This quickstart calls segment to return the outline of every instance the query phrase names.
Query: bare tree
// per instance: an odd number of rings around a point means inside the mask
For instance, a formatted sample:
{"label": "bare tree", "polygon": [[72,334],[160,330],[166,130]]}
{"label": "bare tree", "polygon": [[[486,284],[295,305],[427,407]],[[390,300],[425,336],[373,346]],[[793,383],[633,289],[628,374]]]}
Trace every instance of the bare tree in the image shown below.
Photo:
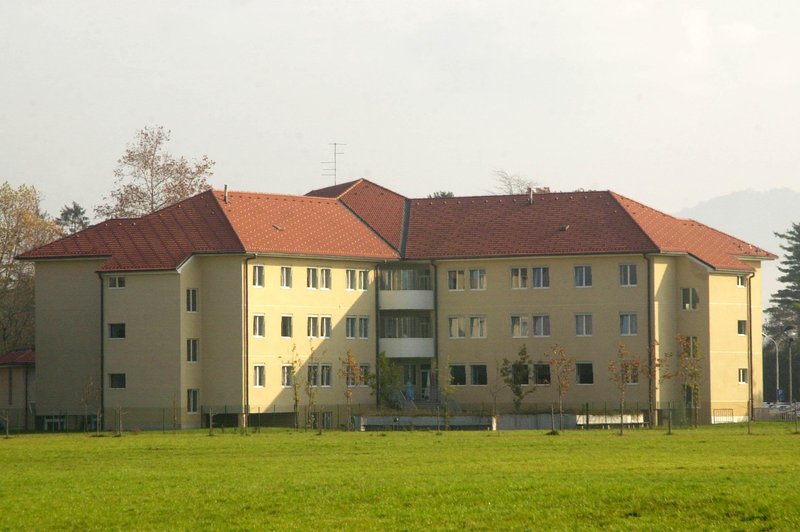
{"label": "bare tree", "polygon": [[538,187],[536,183],[532,180],[504,170],[494,170],[495,184],[494,194],[511,195],[526,194],[530,191],[537,193],[545,193],[550,191],[548,187]]}
{"label": "bare tree", "polygon": [[569,356],[564,348],[557,344],[552,347],[551,353],[546,353],[545,355],[551,367],[551,379],[555,382],[557,390],[560,421],[560,427],[563,431],[564,422],[563,417],[563,405],[564,399],[573,382],[576,369],[575,359]]}
{"label": "bare tree", "polygon": [[431,198],[453,198],[455,194],[451,191],[437,191],[430,194],[426,197]]}
{"label": "bare tree", "polygon": [[189,162],[185,157],[175,157],[165,151],[165,145],[169,142],[171,132],[160,126],[144,128],[137,132],[134,142],[128,145],[115,170],[115,189],[103,198],[104,203],[95,208],[96,215],[103,218],[118,217],[137,217],[145,215],[170,205],[210,188],[208,182],[214,162],[204,155],[198,160]]}
{"label": "bare tree", "polygon": [[623,435],[624,425],[625,394],[628,385],[638,383],[639,376],[642,365],[642,359],[631,355],[623,343],[620,343],[618,347],[617,358],[610,361],[608,367],[610,378],[615,384],[619,392],[620,412],[620,419],[619,436]]}
{"label": "bare tree", "polygon": [[530,376],[531,372],[530,359],[527,353],[526,346],[523,344],[518,352],[516,359],[512,360],[504,358],[500,368],[500,373],[506,386],[510,389],[513,395],[513,404],[515,412],[519,412],[522,402],[527,395],[532,394],[535,390],[535,386],[530,386]]}
{"label": "bare tree", "polygon": [[677,339],[679,350],[678,354],[669,352],[665,354],[665,366],[664,379],[677,379],[681,384],[685,393],[685,397],[690,406],[693,416],[693,424],[697,428],[698,422],[700,391],[702,376],[702,360],[697,337],[679,335]]}
{"label": "bare tree", "polygon": [[[286,359],[286,366],[288,369],[288,375],[281,375],[284,380],[284,385],[290,386],[292,390],[294,423],[295,430],[299,431],[299,412],[300,396],[303,385],[299,375],[302,368],[302,362],[297,352],[297,348],[294,343],[289,355]],[[283,359],[284,357],[278,357]]]}
{"label": "bare tree", "polygon": [[352,417],[352,406],[353,388],[365,384],[368,376],[362,373],[360,364],[349,348],[344,359],[340,359],[341,365],[338,374],[345,382],[345,387],[344,394],[346,402],[347,427],[349,431],[353,428]]}

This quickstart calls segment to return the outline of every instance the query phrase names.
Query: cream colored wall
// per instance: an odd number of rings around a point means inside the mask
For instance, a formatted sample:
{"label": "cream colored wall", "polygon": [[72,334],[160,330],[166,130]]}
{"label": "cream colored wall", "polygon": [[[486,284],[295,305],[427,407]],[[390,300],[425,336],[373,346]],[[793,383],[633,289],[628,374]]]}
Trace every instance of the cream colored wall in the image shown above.
{"label": "cream colored wall", "polygon": [[[370,371],[374,371],[377,344],[376,291],[374,264],[361,262],[263,257],[259,257],[248,264],[249,315],[247,320],[250,350],[248,375],[250,395],[251,413],[264,412],[289,412],[293,410],[293,389],[281,387],[282,365],[291,363],[294,351],[303,365],[299,375],[301,382],[305,384],[307,373],[307,361],[313,353],[317,362],[331,365],[332,387],[318,387],[316,402],[321,405],[344,404],[345,379],[338,374],[342,366],[341,361],[350,349],[359,363],[370,365]],[[309,339],[307,335],[307,319],[309,315],[332,317],[332,333],[329,339]],[[368,317],[370,330],[368,339],[345,339],[345,319],[347,315]],[[332,286],[330,290],[310,289],[306,287],[306,271],[308,267],[332,269]],[[346,290],[346,269],[369,270],[369,290]],[[353,404],[374,405],[375,400],[367,386],[353,388]],[[254,314],[264,314],[266,333],[264,338],[254,338],[251,329]],[[293,317],[293,338],[281,338],[281,318],[285,313]],[[252,270],[255,265],[265,266],[265,286],[261,288],[252,286]],[[265,365],[265,385],[262,389],[253,386],[253,367],[259,364]],[[281,266],[292,267],[292,288],[280,288]],[[308,399],[302,386],[301,405],[307,404]]]}
{"label": "cream colored wall", "polygon": [[[103,260],[72,260],[68,261],[37,261],[36,266],[36,287],[35,294],[37,371],[36,376],[36,415],[56,415],[66,411],[83,412],[82,398],[87,397],[86,389],[101,385],[100,364],[100,292],[101,282],[95,272]],[[99,393],[90,393],[90,409],[96,409],[99,399]]]}
{"label": "cream colored wall", "polygon": [[[632,355],[641,357],[646,365],[647,355],[647,263],[641,255],[627,256],[594,256],[452,261],[437,261],[439,356],[439,365],[487,363],[489,386],[456,386],[455,399],[463,404],[491,404],[491,385],[502,382],[496,368],[504,358],[514,359],[524,343],[533,361],[546,361],[545,355],[557,343],[579,362],[593,363],[594,385],[573,384],[564,400],[570,404],[607,402],[617,404],[619,393],[608,372],[608,363],[615,358],[621,342]],[[485,315],[487,319],[487,339],[460,338],[448,339],[448,318],[455,315]],[[547,266],[550,270],[550,288],[515,290],[511,288],[511,267]],[[511,334],[511,314],[525,314],[530,321],[532,314],[550,314],[551,337],[533,338],[531,320],[528,338],[513,338]],[[468,278],[468,270],[476,267],[486,269],[486,290],[449,291],[447,282],[448,270],[464,269]],[[642,373],[639,384],[627,386],[626,402],[646,404],[648,396],[647,378]],[[619,317],[625,311],[637,314],[638,334],[634,336],[620,336]],[[593,335],[579,338],[575,333],[575,313],[592,313]],[[637,287],[623,287],[619,285],[619,264],[635,264],[637,268]],[[574,287],[574,266],[589,264],[592,268],[592,287],[580,288]],[[555,387],[539,385],[533,395],[525,399],[525,403],[552,402],[558,399]],[[509,405],[512,396],[507,389],[498,398],[499,404]]]}

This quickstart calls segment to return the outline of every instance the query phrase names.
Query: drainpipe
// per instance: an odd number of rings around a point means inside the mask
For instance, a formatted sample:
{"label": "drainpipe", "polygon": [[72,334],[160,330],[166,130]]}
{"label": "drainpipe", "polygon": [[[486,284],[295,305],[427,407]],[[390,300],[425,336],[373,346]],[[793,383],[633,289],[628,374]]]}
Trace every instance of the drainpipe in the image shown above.
{"label": "drainpipe", "polygon": [[100,403],[99,407],[99,411],[101,419],[95,421],[100,424],[100,430],[105,431],[105,408],[104,363],[104,335],[105,331],[104,326],[104,280],[101,273],[97,272],[98,277],[100,281],[100,354],[100,378],[98,388],[100,393],[99,399]]}
{"label": "drainpipe", "polygon": [[434,358],[437,371],[435,376],[436,380],[437,393],[438,401],[441,401],[438,391],[441,375],[440,377],[441,369],[439,366],[439,337],[440,337],[438,329],[438,308],[439,304],[438,299],[438,288],[437,267],[435,261],[430,261],[432,269],[432,273],[431,277],[433,284],[434,307],[433,312],[434,318],[433,323],[434,345]]}
{"label": "drainpipe", "polygon": [[245,365],[244,376],[245,398],[244,411],[242,417],[242,428],[246,430],[248,426],[248,419],[250,408],[249,371],[250,370],[249,361],[250,342],[249,325],[249,262],[258,256],[254,254],[246,257],[244,261],[243,291],[244,305],[244,322],[243,326],[244,338],[244,367]]}
{"label": "drainpipe", "polygon": [[755,277],[755,272],[752,272],[747,275],[747,337],[748,363],[748,429],[754,413],[753,396],[753,368],[752,311],[752,293],[751,280]]}
{"label": "drainpipe", "polygon": [[[655,354],[654,335],[653,312],[653,297],[652,262],[649,255],[645,254],[643,256],[647,264],[647,304],[648,340],[648,373],[650,377],[648,380],[648,393],[650,404],[650,413],[655,417],[657,399],[656,394],[656,389],[654,381],[656,377],[655,372]],[[656,420],[651,418],[650,423],[652,428]]]}
{"label": "drainpipe", "polygon": [[376,407],[380,408],[380,396],[381,390],[379,389],[380,381],[380,368],[378,363],[380,352],[380,339],[379,334],[380,328],[379,324],[380,316],[379,295],[380,287],[380,281],[379,277],[380,273],[379,266],[376,264],[374,268],[375,274],[375,322],[374,326],[376,347],[375,358],[375,368],[376,382],[375,393]]}

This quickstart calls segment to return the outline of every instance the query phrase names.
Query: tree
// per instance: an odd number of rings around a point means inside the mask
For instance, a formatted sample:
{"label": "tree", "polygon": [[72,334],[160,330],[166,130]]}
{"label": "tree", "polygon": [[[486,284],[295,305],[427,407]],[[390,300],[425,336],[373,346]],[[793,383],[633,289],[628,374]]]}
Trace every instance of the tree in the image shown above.
{"label": "tree", "polygon": [[681,335],[677,337],[679,353],[666,353],[664,357],[664,379],[677,379],[682,385],[686,399],[693,413],[695,428],[698,424],[698,416],[701,380],[702,380],[702,359],[699,348],[699,343],[697,337]]}
{"label": "tree", "polygon": [[[296,431],[299,431],[299,411],[300,395],[302,384],[299,373],[302,367],[302,363],[297,352],[297,347],[293,343],[290,354],[287,358],[287,369],[281,370],[289,373],[282,375],[283,384],[291,387],[292,391],[294,426]],[[283,359],[282,355],[280,358]]]}
{"label": "tree", "polygon": [[437,191],[427,196],[429,198],[453,198],[455,194],[451,191]]}
{"label": "tree", "polygon": [[519,412],[522,402],[527,395],[532,394],[535,390],[535,386],[529,386],[530,382],[530,359],[527,353],[526,346],[523,344],[520,349],[515,360],[511,360],[504,358],[500,368],[500,373],[506,386],[510,389],[513,395],[513,404],[515,412]]}
{"label": "tree", "polygon": [[344,393],[346,404],[347,426],[349,430],[353,428],[352,417],[352,407],[353,387],[365,384],[369,376],[362,373],[360,364],[349,348],[344,359],[340,359],[341,365],[338,373],[340,377],[345,380],[345,388]]}
{"label": "tree", "polygon": [[558,395],[558,401],[560,421],[560,427],[563,431],[563,401],[574,379],[576,367],[574,358],[569,356],[564,348],[557,344],[552,347],[551,353],[546,353],[545,355],[551,367],[551,380],[555,382]]}
{"label": "tree", "polygon": [[114,172],[116,188],[103,198],[104,203],[95,208],[96,215],[103,218],[118,217],[139,217],[166,207],[210,188],[207,179],[211,174],[211,169],[215,163],[204,155],[199,160],[190,162],[184,157],[175,157],[165,151],[165,145],[170,139],[171,132],[160,126],[144,128],[137,132],[134,142],[128,145]]}
{"label": "tree", "polygon": [[90,223],[89,219],[86,215],[85,211],[77,202],[73,201],[72,206],[66,205],[61,209],[59,218],[54,221],[64,230],[66,234],[72,234],[87,228]]}
{"label": "tree", "polygon": [[610,378],[615,384],[619,392],[620,408],[620,421],[619,436],[623,435],[624,423],[625,393],[628,385],[638,383],[640,371],[643,365],[641,358],[637,357],[631,356],[624,344],[620,343],[618,347],[617,358],[609,361],[608,369],[610,374]]}
{"label": "tree", "polygon": [[400,409],[400,404],[399,397],[401,393],[402,377],[402,367],[392,363],[383,351],[377,355],[376,373],[374,377],[368,380],[373,392],[377,397],[379,406]]}
{"label": "tree", "polygon": [[504,170],[496,170],[494,173],[496,183],[495,188],[495,194],[510,195],[526,194],[532,191],[535,193],[545,193],[550,191],[548,187],[538,187],[536,183],[532,180],[521,176],[517,174],[512,174]]}
{"label": "tree", "polygon": [[16,261],[15,257],[24,252],[62,236],[62,230],[40,210],[40,194],[34,187],[25,185],[15,188],[5,181],[0,188],[0,352],[4,353],[17,348],[34,346],[34,287],[32,263]]}

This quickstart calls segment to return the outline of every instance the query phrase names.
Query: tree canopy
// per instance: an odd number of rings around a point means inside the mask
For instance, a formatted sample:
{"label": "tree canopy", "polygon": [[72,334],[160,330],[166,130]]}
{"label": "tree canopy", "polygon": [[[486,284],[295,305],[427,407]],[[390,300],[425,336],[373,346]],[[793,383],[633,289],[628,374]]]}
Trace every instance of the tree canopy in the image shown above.
{"label": "tree canopy", "polygon": [[776,306],[767,310],[770,315],[770,321],[781,321],[780,325],[797,325],[800,317],[800,223],[793,223],[791,228],[783,233],[774,233],[785,241],[780,247],[785,252],[778,267],[781,274],[778,279],[784,286],[771,295],[771,302]]}
{"label": "tree canopy", "polygon": [[71,206],[66,205],[61,209],[59,218],[54,221],[68,234],[72,234],[87,228],[90,222],[84,209],[77,202],[73,201]]}
{"label": "tree canopy", "polygon": [[206,178],[211,177],[211,169],[215,163],[204,155],[198,160],[188,161],[184,156],[174,157],[165,150],[165,145],[169,142],[171,133],[162,126],[144,127],[137,132],[134,142],[128,145],[115,170],[115,188],[102,200],[105,202],[95,208],[96,215],[103,218],[118,217],[139,217],[173,204],[210,188]]}

